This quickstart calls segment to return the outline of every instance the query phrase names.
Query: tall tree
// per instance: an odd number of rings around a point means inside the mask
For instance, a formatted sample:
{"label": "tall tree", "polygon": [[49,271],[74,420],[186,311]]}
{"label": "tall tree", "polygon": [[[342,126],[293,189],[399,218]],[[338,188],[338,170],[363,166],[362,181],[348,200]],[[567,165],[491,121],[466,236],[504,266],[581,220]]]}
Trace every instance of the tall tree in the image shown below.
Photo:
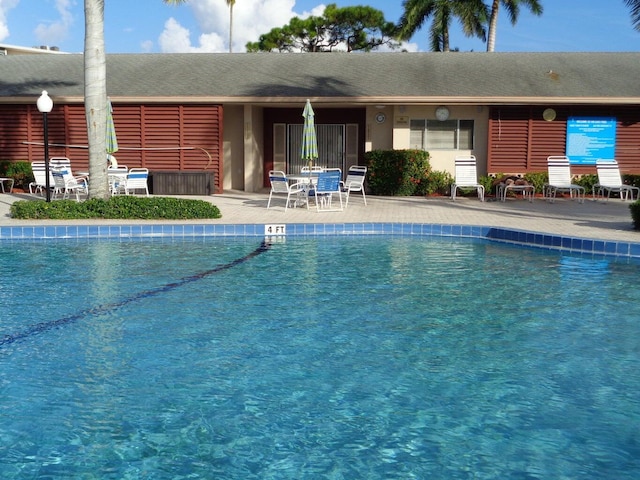
{"label": "tall tree", "polygon": [[[106,147],[107,111],[108,105],[106,83],[106,59],[104,33],[104,0],[84,0],[85,28],[84,51],[84,94],[89,154],[89,172],[91,181],[89,183],[89,196],[93,198],[108,199],[110,195],[108,185]],[[163,0],[167,4],[181,4],[187,0]]]}
{"label": "tall tree", "polygon": [[107,109],[106,74],[106,63],[104,33],[104,0],[85,0],[84,4],[85,14],[84,69],[84,82],[85,112],[89,150],[89,172],[91,181],[89,183],[89,196],[93,198],[108,199],[109,195],[107,172],[106,141]]}
{"label": "tall tree", "polygon": [[339,8],[334,4],[329,4],[325,9],[322,16],[311,16],[305,19],[293,17],[288,25],[272,29],[269,33],[263,34],[257,42],[249,42],[246,46],[248,52],[329,52],[334,50],[361,51],[369,51],[384,45],[394,48],[399,45],[393,38],[395,31],[395,24],[385,21],[383,12],[368,6],[358,6]]}
{"label": "tall tree", "polygon": [[226,0],[227,4],[229,7],[229,53],[232,53],[232,44],[233,18],[233,8],[235,4],[235,0]]}
{"label": "tall tree", "polygon": [[625,0],[626,5],[631,9],[631,18],[634,29],[640,31],[640,0]]}
{"label": "tall tree", "polygon": [[520,9],[520,5],[523,5],[529,8],[533,14],[538,15],[542,14],[543,9],[538,0],[492,0],[492,4],[490,14],[487,47],[487,52],[491,52],[495,51],[495,42],[499,9],[502,4],[508,13],[512,25],[516,25]]}
{"label": "tall tree", "polygon": [[485,3],[481,0],[404,0],[403,5],[404,11],[399,21],[397,35],[400,40],[409,40],[417,30],[421,28],[428,19],[433,19],[429,31],[431,51],[450,51],[450,37],[449,32],[452,21],[456,18],[460,21],[465,35],[478,37],[485,41],[486,37],[486,30],[484,26],[487,22],[488,12]]}

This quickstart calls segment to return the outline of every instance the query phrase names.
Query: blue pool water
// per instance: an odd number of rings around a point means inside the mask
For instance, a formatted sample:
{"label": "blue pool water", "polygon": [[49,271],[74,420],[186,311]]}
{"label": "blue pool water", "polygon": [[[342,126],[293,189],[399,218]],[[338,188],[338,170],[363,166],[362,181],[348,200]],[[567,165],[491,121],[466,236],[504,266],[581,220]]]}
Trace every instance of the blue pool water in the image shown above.
{"label": "blue pool water", "polygon": [[265,247],[256,238],[135,241],[0,242],[0,479],[619,479],[640,479],[640,290],[637,286],[639,265],[466,240],[375,237],[296,237]]}

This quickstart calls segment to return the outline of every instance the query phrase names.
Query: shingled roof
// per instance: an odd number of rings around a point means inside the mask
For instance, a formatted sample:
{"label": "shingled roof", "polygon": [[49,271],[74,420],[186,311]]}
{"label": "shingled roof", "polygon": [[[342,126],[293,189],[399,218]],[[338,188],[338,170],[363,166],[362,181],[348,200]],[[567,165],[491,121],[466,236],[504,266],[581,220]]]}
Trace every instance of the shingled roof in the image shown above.
{"label": "shingled roof", "polygon": [[[440,102],[446,99],[447,103],[496,104],[583,103],[640,104],[640,53],[523,53],[452,52],[448,53],[409,53],[225,54],[107,54],[107,92],[115,101],[161,101],[239,103],[299,102],[307,98],[322,103],[377,104],[412,104]],[[17,55],[0,57],[0,103],[30,101],[44,89],[59,100],[83,101],[83,54],[41,56]]]}

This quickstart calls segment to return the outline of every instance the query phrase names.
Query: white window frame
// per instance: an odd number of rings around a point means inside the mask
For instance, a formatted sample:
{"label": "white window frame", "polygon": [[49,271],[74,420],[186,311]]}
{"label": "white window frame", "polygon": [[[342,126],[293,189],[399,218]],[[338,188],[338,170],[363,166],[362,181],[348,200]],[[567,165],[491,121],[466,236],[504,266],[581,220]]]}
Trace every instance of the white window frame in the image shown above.
{"label": "white window frame", "polygon": [[410,148],[429,151],[436,150],[473,150],[475,142],[475,120],[457,119],[442,121],[431,119],[420,119],[410,119]]}

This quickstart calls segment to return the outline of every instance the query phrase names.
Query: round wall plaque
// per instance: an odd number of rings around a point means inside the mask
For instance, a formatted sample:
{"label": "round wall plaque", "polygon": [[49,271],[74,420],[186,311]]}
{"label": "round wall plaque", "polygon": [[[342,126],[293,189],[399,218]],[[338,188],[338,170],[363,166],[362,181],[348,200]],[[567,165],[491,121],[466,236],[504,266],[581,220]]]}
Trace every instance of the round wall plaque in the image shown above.
{"label": "round wall plaque", "polygon": [[375,119],[377,123],[384,123],[386,119],[386,117],[384,113],[378,113],[377,115],[376,113]]}
{"label": "round wall plaque", "polygon": [[553,108],[548,108],[544,110],[542,115],[544,120],[548,121],[552,121],[555,120],[556,116],[556,112]]}

